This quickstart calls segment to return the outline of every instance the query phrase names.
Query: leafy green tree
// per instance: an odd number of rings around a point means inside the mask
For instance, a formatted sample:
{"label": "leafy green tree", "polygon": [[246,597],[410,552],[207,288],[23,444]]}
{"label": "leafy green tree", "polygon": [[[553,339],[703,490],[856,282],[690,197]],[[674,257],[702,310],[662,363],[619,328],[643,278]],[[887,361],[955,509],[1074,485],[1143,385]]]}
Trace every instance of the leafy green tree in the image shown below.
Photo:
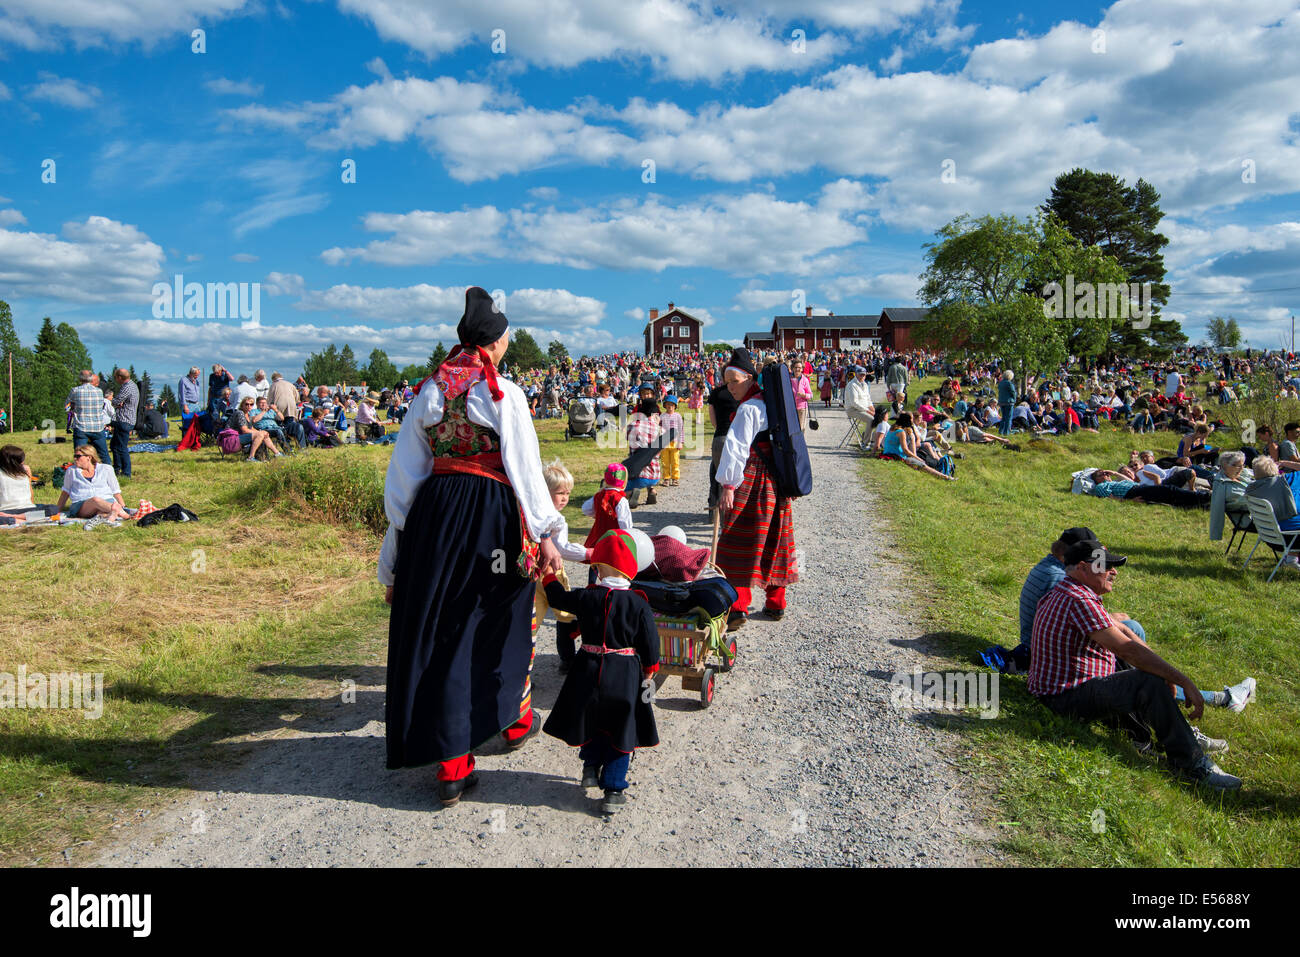
{"label": "leafy green tree", "polygon": [[[34,358],[33,351],[22,346],[13,323],[11,309],[7,303],[0,299],[0,382],[4,383],[0,402],[9,412],[11,429],[16,430],[25,430],[39,425],[41,417],[37,412],[35,401],[35,386],[32,373]],[[12,365],[12,383],[9,376]],[[12,386],[12,407],[10,407]]]}
{"label": "leafy green tree", "polygon": [[361,376],[371,388],[379,389],[392,387],[399,379],[398,370],[383,350],[376,348],[370,354],[367,364],[361,370]]}
{"label": "leafy green tree", "polygon": [[704,353],[717,353],[719,352],[730,353],[734,348],[730,343],[709,343],[704,346]]}
{"label": "leafy green tree", "polygon": [[1208,321],[1207,332],[1210,343],[1217,348],[1235,349],[1240,346],[1242,337],[1240,327],[1234,317],[1226,320],[1216,315]]}
{"label": "leafy green tree", "polygon": [[1102,350],[1112,321],[1087,310],[1082,317],[1053,316],[1044,300],[1046,285],[1072,272],[1080,282],[1110,281],[1122,273],[1113,259],[1084,248],[1062,228],[1049,220],[988,215],[977,219],[962,215],[937,231],[937,241],[926,245],[927,266],[919,296],[931,311],[918,332],[922,340],[945,348],[967,349],[1008,360],[1015,366],[1022,385],[1028,372],[1055,368],[1074,350],[1081,355]]}
{"label": "leafy green tree", "polygon": [[1059,176],[1042,211],[1056,217],[1084,246],[1099,246],[1102,252],[1114,258],[1123,268],[1128,282],[1140,284],[1150,283],[1153,308],[1146,328],[1137,328],[1131,322],[1111,329],[1110,351],[1140,356],[1165,356],[1187,341],[1177,322],[1160,316],[1160,307],[1167,304],[1170,288],[1164,281],[1165,271],[1162,249],[1170,242],[1157,228],[1164,215],[1159,206],[1159,193],[1142,178],[1132,188],[1116,175],[1077,168]]}
{"label": "leafy green tree", "polygon": [[166,409],[168,415],[179,414],[180,409],[178,399],[169,384],[164,384],[159,394],[158,401],[158,407]]}
{"label": "leafy green tree", "polygon": [[336,383],[342,381],[341,366],[339,353],[335,344],[331,343],[326,349],[319,353],[310,353],[304,364],[303,375],[311,387],[315,388],[320,385],[326,385],[331,387]]}
{"label": "leafy green tree", "polygon": [[503,360],[511,370],[520,370],[525,371],[548,366],[549,359],[526,329],[520,328],[512,331],[510,342]]}
{"label": "leafy green tree", "polygon": [[431,374],[429,369],[425,366],[414,364],[409,364],[402,369],[398,376],[398,380],[405,380],[409,385],[413,386],[420,381]]}
{"label": "leafy green tree", "polygon": [[557,340],[553,340],[547,347],[547,354],[552,363],[557,364],[569,357],[567,347],[561,342]]}

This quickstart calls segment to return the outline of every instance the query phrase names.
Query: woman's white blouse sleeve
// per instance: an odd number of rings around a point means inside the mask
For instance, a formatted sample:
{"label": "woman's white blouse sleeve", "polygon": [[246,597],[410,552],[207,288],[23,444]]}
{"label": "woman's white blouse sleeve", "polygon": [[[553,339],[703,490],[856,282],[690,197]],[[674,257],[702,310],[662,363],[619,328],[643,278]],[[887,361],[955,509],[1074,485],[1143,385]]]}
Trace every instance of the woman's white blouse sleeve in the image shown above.
{"label": "woman's white blouse sleeve", "polygon": [[744,470],[755,436],[768,427],[765,406],[760,396],[740,404],[727,435],[716,476],[720,486],[736,488],[743,482]]}
{"label": "woman's white blouse sleeve", "polygon": [[477,382],[470,392],[469,411],[473,414],[485,399],[497,420],[497,432],[501,439],[501,452],[506,473],[522,508],[532,537],[535,541],[557,530],[565,521],[555,508],[543,476],[536,430],[524,396],[519,387],[507,381],[500,381],[499,385],[504,395],[500,402],[492,402],[486,382]]}
{"label": "woman's white blouse sleeve", "polygon": [[626,530],[630,531],[633,527],[632,517],[630,513],[630,507],[626,498],[622,498],[619,502],[616,508],[616,515],[618,526],[621,530]]}
{"label": "woman's white blouse sleeve", "polygon": [[433,382],[428,382],[413,400],[400,428],[385,479],[385,513],[390,523],[380,553],[378,578],[381,584],[390,585],[394,583],[393,575],[397,551],[397,533],[404,528],[407,514],[422,483],[432,471],[433,456],[425,429],[440,422],[443,414],[442,392]]}

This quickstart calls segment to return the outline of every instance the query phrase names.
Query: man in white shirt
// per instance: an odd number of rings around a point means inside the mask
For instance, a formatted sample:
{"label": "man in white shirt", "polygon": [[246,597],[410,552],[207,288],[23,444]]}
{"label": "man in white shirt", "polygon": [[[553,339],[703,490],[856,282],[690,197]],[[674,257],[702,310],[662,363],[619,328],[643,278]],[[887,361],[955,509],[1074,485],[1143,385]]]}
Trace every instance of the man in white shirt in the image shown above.
{"label": "man in white shirt", "polygon": [[1176,369],[1172,369],[1169,374],[1166,381],[1165,394],[1167,398],[1171,398],[1180,391],[1182,380],[1180,375]]}
{"label": "man in white shirt", "polygon": [[254,400],[254,405],[259,396],[257,390],[249,381],[247,375],[240,375],[237,386],[232,390],[232,408],[240,408],[244,398],[250,398]]}

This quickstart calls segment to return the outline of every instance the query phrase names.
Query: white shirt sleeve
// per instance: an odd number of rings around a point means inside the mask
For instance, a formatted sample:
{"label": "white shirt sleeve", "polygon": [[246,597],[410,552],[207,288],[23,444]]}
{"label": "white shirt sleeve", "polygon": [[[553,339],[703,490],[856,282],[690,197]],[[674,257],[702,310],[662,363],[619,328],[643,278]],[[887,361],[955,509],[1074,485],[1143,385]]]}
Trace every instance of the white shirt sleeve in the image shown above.
{"label": "white shirt sleeve", "polygon": [[[503,396],[500,402],[494,402],[485,381],[476,382],[467,393],[466,410],[471,421],[494,430],[501,439],[501,451],[505,472],[522,507],[531,533],[536,540],[559,527],[564,521],[554,507],[542,474],[537,436],[522,391],[507,380],[498,380]],[[380,554],[379,579],[382,584],[392,584],[396,551],[396,532],[404,528],[406,517],[419,489],[433,469],[433,455],[425,430],[441,421],[445,412],[442,392],[431,380],[413,400],[400,428],[385,480],[385,511],[390,523]]]}
{"label": "white shirt sleeve", "polygon": [[594,516],[594,497],[583,502],[581,506],[581,510],[583,514],[589,517]]}
{"label": "white shirt sleeve", "polygon": [[553,534],[553,540],[562,558],[566,561],[581,563],[586,559],[586,546],[569,543],[567,521],[561,516],[562,526]]}
{"label": "white shirt sleeve", "polygon": [[765,405],[761,397],[756,397],[741,404],[727,434],[716,475],[717,480],[721,486],[735,488],[741,484],[753,441],[756,435],[768,427]]}
{"label": "white shirt sleeve", "polygon": [[616,508],[616,517],[619,529],[630,531],[633,527],[632,517],[630,513],[630,507],[626,498],[622,498],[619,502]]}

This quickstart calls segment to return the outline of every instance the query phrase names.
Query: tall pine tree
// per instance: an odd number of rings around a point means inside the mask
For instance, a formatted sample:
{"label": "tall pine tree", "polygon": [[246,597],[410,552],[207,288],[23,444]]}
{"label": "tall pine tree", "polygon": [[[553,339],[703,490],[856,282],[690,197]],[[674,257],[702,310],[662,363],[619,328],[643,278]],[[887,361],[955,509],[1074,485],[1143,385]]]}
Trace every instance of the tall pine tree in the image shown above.
{"label": "tall pine tree", "polygon": [[1110,353],[1140,356],[1164,356],[1187,341],[1177,321],[1161,318],[1160,307],[1167,304],[1170,288],[1164,283],[1165,269],[1162,250],[1170,240],[1157,230],[1163,216],[1157,191],[1142,178],[1132,188],[1116,175],[1077,168],[1058,176],[1042,211],[1053,215],[1085,246],[1098,246],[1122,265],[1129,283],[1151,283],[1152,313],[1148,327],[1139,329],[1131,322],[1115,324],[1110,337]]}

